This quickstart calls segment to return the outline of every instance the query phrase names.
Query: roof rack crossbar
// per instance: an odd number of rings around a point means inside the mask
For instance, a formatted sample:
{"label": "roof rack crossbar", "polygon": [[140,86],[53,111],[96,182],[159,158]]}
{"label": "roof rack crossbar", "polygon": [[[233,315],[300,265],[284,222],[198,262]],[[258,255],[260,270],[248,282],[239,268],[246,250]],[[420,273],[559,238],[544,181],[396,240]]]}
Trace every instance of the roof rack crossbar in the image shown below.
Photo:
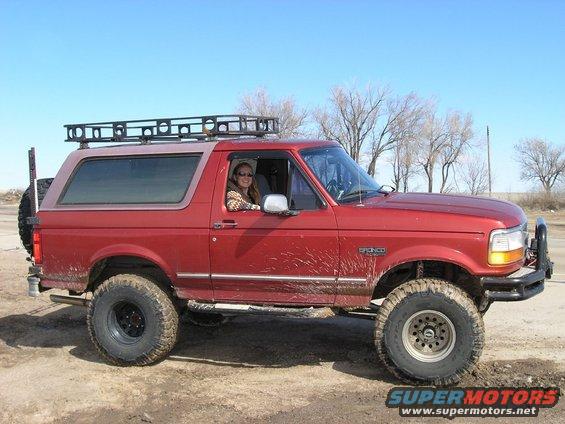
{"label": "roof rack crossbar", "polygon": [[64,125],[67,135],[66,142],[78,142],[82,145],[93,142],[137,142],[148,143],[152,141],[167,141],[214,140],[219,138],[248,137],[262,137],[273,134],[279,134],[279,119],[274,117],[247,115],[211,115],[209,116],[173,118],[158,118],[137,120],[71,124]]}

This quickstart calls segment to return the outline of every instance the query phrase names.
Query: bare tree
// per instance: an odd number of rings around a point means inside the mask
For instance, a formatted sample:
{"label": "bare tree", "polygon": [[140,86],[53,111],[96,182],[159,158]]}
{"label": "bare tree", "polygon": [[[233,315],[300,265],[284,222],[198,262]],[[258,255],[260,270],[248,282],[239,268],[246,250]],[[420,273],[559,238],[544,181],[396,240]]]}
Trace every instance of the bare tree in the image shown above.
{"label": "bare tree", "polygon": [[466,191],[472,195],[478,195],[484,193],[488,188],[488,174],[487,165],[484,159],[476,156],[471,156],[462,167],[461,180],[465,187]]}
{"label": "bare tree", "polygon": [[446,117],[440,117],[435,105],[430,104],[426,112],[421,131],[418,138],[418,147],[419,153],[417,161],[423,170],[428,180],[428,192],[433,192],[434,173],[437,161],[440,154],[446,144],[449,140],[448,123]]}
{"label": "bare tree", "polygon": [[517,154],[516,158],[519,162],[521,166],[521,179],[527,181],[535,180],[539,181],[547,194],[550,194],[553,187],[558,180],[562,179],[565,174],[565,146],[561,145],[555,147],[550,143],[544,140],[537,138],[527,138],[522,140],[514,146]]}
{"label": "bare tree", "polygon": [[472,127],[473,123],[472,116],[469,114],[463,116],[458,112],[453,112],[448,114],[446,119],[447,125],[447,132],[445,142],[439,152],[439,163],[441,170],[441,180],[440,193],[452,191],[448,184],[450,172],[458,162],[465,150],[469,148],[471,140],[473,136],[473,131]]}
{"label": "bare tree", "polygon": [[309,114],[307,110],[298,107],[292,97],[288,97],[277,101],[272,100],[267,91],[263,88],[259,88],[254,92],[243,96],[237,109],[239,113],[245,114],[266,116],[279,117],[279,122],[280,132],[278,138],[288,138],[299,137],[307,135],[306,127]]}
{"label": "bare tree", "polygon": [[419,132],[424,109],[422,100],[413,92],[408,95],[391,99],[387,101],[386,109],[376,124],[370,139],[370,161],[367,170],[370,176],[374,176],[376,168],[376,163],[379,157],[387,151],[394,149],[398,143],[407,142],[414,140],[415,134]]}
{"label": "bare tree", "polygon": [[378,119],[383,112],[387,90],[383,88],[374,88],[369,85],[362,92],[354,86],[350,87],[339,86],[332,89],[328,107],[317,110],[314,114],[314,119],[321,137],[338,141],[346,150],[355,161],[359,162],[361,150],[366,141],[371,138]]}
{"label": "bare tree", "polygon": [[408,192],[409,188],[409,182],[417,173],[416,163],[417,153],[417,144],[414,139],[406,138],[402,138],[395,144],[392,157],[390,159],[393,169],[393,178],[392,182],[398,191]]}

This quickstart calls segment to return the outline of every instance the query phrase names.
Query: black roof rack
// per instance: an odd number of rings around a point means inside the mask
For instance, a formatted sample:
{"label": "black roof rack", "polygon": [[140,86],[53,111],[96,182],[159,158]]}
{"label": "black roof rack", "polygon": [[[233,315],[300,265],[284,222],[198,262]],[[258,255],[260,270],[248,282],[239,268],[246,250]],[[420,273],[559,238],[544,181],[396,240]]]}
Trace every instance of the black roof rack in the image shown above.
{"label": "black roof rack", "polygon": [[123,121],[98,122],[94,123],[70,124],[64,125],[67,132],[66,142],[79,142],[83,148],[92,142],[139,142],[147,144],[153,141],[169,141],[214,140],[220,138],[246,137],[244,136],[261,137],[271,134],[277,134],[279,130],[279,118],[272,117],[245,115],[213,115],[209,116],[172,118],[163,118]]}

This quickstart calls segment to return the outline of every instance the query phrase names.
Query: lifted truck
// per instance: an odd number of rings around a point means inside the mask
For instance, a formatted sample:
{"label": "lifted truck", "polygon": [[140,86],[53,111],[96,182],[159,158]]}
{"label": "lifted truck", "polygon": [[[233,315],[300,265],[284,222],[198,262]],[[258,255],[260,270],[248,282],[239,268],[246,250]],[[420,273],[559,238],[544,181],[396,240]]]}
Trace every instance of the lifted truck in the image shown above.
{"label": "lifted truck", "polygon": [[[69,290],[69,296],[51,295],[55,302],[88,305],[87,326],[94,346],[108,362],[119,365],[147,365],[165,358],[176,343],[181,312],[203,325],[220,323],[225,317],[241,314],[269,314],[285,316],[324,317],[340,314],[375,319],[374,339],[378,355],[387,368],[406,383],[454,384],[477,363],[484,344],[483,315],[492,301],[518,301],[540,293],[553,268],[547,254],[547,228],[539,218],[530,244],[525,213],[513,203],[478,197],[388,192],[367,175],[337,142],[318,140],[274,140],[267,137],[278,132],[277,118],[236,115],[214,116],[66,125],[68,142],[78,142],[80,148],[70,154],[53,181],[35,180],[35,161],[30,159],[31,185],[20,212],[20,230],[24,244],[30,247],[33,263],[28,280],[30,296],[51,288]],[[262,197],[260,210],[229,211],[226,206],[226,189],[236,164],[248,162]],[[95,142],[120,145],[89,148]]]}

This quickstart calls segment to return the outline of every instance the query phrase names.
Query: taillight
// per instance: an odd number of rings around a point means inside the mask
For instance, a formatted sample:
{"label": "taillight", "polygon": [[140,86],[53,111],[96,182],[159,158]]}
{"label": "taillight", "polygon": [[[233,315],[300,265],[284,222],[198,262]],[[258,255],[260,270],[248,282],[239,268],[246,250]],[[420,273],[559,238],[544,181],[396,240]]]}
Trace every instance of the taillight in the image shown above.
{"label": "taillight", "polygon": [[33,255],[34,261],[37,265],[38,264],[42,263],[42,255],[41,238],[41,234],[39,230],[34,230],[33,233]]}

